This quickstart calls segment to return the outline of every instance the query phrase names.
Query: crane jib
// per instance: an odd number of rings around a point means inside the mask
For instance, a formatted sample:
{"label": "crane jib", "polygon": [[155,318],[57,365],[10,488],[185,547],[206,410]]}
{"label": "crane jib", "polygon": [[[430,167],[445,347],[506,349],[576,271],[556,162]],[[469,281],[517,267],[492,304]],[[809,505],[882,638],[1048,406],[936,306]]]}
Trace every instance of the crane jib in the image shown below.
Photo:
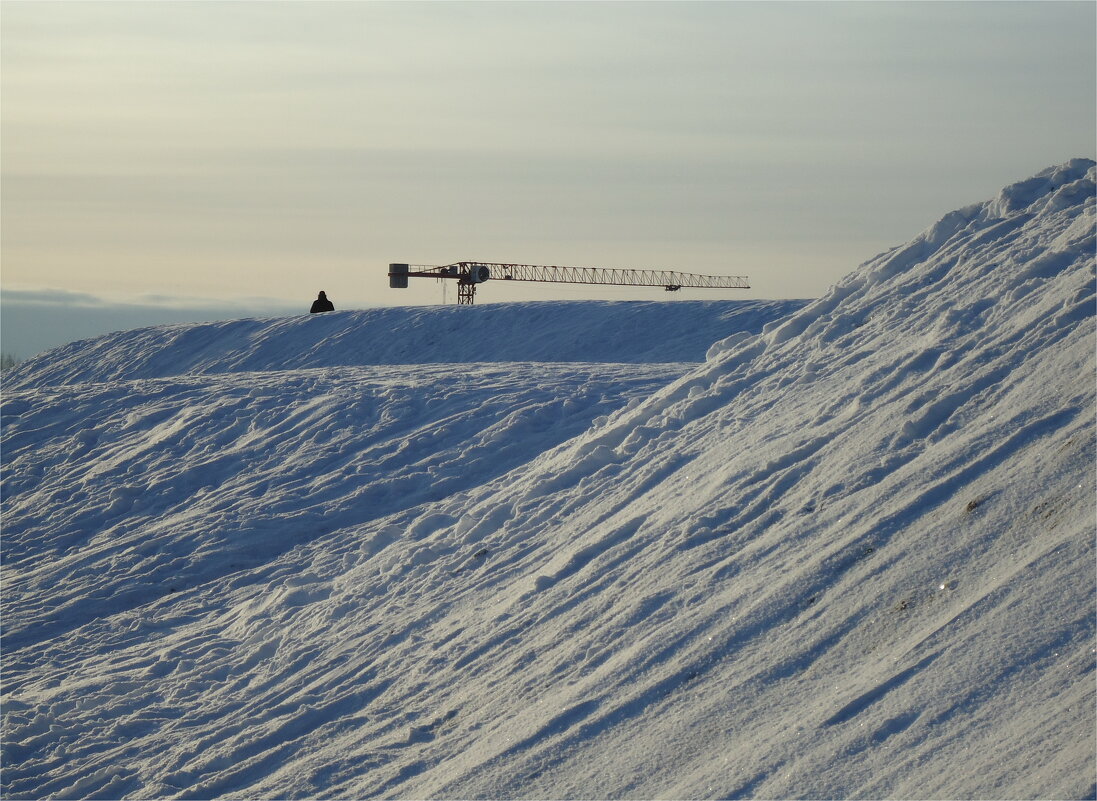
{"label": "crane jib", "polygon": [[527,282],[662,287],[668,292],[686,288],[750,289],[747,276],[718,276],[694,274],[667,270],[579,267],[465,261],[442,266],[393,263],[389,265],[390,288],[407,288],[409,278],[455,279],[459,286],[458,301],[459,305],[472,305],[476,286],[491,279]]}

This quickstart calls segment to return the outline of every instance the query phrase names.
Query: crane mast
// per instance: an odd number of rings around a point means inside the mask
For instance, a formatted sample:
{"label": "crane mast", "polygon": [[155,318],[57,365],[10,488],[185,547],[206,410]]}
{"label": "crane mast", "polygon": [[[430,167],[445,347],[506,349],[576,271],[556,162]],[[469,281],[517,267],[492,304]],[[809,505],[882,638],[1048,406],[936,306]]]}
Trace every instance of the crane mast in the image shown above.
{"label": "crane mast", "polygon": [[389,269],[390,288],[407,288],[409,278],[455,279],[458,284],[458,305],[473,305],[477,285],[492,280],[549,283],[593,284],[601,285],[662,287],[667,291],[676,291],[682,288],[707,288],[748,289],[749,283],[747,276],[710,276],[666,270],[625,269],[534,265],[463,261],[444,266],[391,263]]}

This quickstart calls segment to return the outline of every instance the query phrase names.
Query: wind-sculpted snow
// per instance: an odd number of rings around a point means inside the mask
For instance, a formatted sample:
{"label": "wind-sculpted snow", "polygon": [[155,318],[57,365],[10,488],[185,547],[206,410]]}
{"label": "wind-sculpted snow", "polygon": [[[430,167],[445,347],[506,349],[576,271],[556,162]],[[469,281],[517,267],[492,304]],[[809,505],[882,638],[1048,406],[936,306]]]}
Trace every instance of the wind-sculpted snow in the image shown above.
{"label": "wind-sculpted snow", "polygon": [[[641,367],[510,365],[357,372],[295,371],[27,389],[4,397],[5,515],[4,796],[13,797],[767,798],[916,797],[1083,798],[1096,792],[1094,691],[1095,507],[1094,165],[1078,160],[1006,189],[995,200],[951,214],[909,244],[872,259],[821,298],[757,334],[739,333],[711,345],[707,362],[664,386]],[[589,400],[548,413],[547,433],[523,443],[529,403],[584,393]],[[418,438],[383,418],[419,393]],[[515,405],[477,411],[492,384],[509,382]],[[457,404],[449,434],[425,423]]]}
{"label": "wind-sculpted snow", "polygon": [[5,647],[10,653],[81,625],[267,562],[320,536],[456,493],[468,493],[539,452],[583,430],[595,417],[668,382],[682,371],[671,365],[512,365],[471,369],[442,365],[302,371],[291,374],[246,374],[48,388],[14,393],[5,398],[5,540]]}
{"label": "wind-sculpted snow", "polygon": [[27,362],[4,378],[8,387],[44,386],[53,384],[144,379],[181,375],[378,365],[499,362],[581,362],[610,363],[701,362],[711,342],[737,332],[756,333],[771,322],[803,307],[807,301],[719,301],[647,302],[577,302],[496,304],[468,307],[446,306],[385,308],[271,319],[251,319],[137,329],[70,344]]}

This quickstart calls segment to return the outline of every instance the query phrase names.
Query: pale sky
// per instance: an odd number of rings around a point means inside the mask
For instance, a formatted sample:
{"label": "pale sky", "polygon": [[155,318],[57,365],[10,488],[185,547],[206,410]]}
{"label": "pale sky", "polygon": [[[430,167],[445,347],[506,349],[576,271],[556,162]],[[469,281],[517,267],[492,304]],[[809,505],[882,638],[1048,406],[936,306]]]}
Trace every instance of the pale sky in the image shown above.
{"label": "pale sky", "polygon": [[[181,305],[258,298],[304,306],[323,288],[340,308],[442,301],[433,280],[403,291],[387,289],[387,263],[444,264],[460,260],[662,269],[751,276],[751,291],[689,294],[690,299],[814,297],[874,254],[905,242],[952,209],[987,199],[1008,183],[1097,149],[1097,4],[1044,2],[913,3],[581,2],[6,2],[0,4],[2,176],[2,284],[7,302],[23,293],[85,293],[109,303],[155,296]],[[664,298],[660,291],[494,284],[479,291],[478,302],[541,298]]]}

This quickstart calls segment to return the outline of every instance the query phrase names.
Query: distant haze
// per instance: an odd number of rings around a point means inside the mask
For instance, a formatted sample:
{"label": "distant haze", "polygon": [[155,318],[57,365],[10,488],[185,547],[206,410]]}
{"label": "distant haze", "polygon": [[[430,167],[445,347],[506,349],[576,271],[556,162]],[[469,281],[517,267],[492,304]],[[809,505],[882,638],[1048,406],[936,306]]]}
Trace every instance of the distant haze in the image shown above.
{"label": "distant haze", "polygon": [[[817,296],[858,264],[908,239],[949,210],[986,199],[1004,185],[1076,156],[1092,156],[1097,132],[1097,5],[1090,3],[380,3],[60,3],[4,3],[2,37],[3,286],[6,290],[82,293],[104,304],[160,296],[155,308],[239,308],[246,297],[303,308],[324,288],[340,308],[441,302],[443,289],[426,280],[405,291],[389,290],[383,274],[391,261],[440,265],[464,259],[750,275],[753,289],[690,298],[796,298]],[[494,285],[477,302],[584,297],[663,299],[649,290]],[[8,294],[4,316],[29,313]],[[62,323],[53,336],[75,337]]]}
{"label": "distant haze", "polygon": [[308,302],[295,307],[278,301],[258,299],[218,303],[196,299],[165,299],[148,297],[132,301],[109,300],[88,294],[53,291],[0,290],[0,339],[4,353],[24,359],[66,343],[111,332],[163,324],[234,319],[245,317],[272,317],[308,312]]}

